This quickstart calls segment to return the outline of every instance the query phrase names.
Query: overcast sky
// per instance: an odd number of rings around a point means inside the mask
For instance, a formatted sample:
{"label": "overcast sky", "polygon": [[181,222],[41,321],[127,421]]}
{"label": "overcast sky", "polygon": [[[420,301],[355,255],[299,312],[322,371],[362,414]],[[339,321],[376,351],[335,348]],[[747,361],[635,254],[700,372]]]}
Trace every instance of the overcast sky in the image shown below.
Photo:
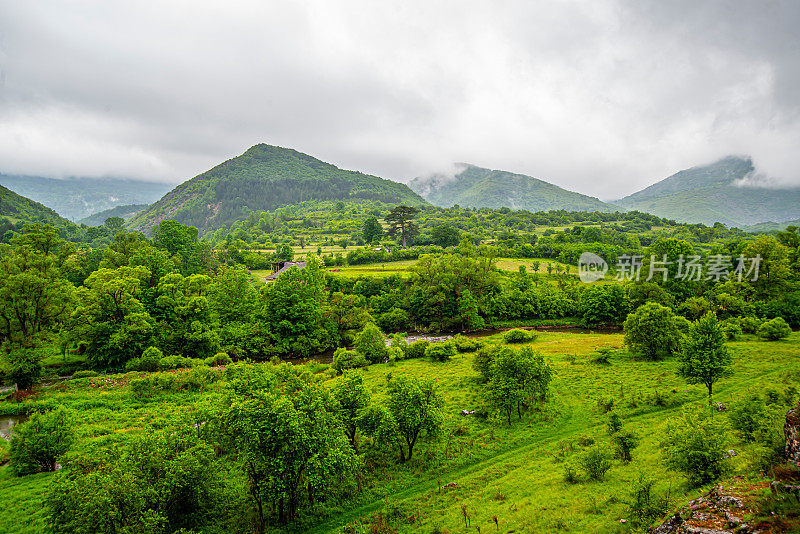
{"label": "overcast sky", "polygon": [[762,174],[783,184],[800,184],[800,2],[620,1],[474,2],[399,1],[215,2],[158,0],[151,2],[0,0],[0,172],[62,177],[71,175],[122,177],[181,182],[260,142],[291,147],[338,165],[401,181],[446,168],[454,160],[523,173],[606,199],[623,196],[679,170],[732,154],[750,154]]}

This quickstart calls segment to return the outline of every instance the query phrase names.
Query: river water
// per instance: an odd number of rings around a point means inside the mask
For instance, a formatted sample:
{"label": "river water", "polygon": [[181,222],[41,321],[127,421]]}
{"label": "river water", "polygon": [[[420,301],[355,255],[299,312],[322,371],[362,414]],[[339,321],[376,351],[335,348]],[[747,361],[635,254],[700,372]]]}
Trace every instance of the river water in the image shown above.
{"label": "river water", "polygon": [[13,427],[25,421],[27,417],[23,416],[0,416],[0,439],[10,440]]}

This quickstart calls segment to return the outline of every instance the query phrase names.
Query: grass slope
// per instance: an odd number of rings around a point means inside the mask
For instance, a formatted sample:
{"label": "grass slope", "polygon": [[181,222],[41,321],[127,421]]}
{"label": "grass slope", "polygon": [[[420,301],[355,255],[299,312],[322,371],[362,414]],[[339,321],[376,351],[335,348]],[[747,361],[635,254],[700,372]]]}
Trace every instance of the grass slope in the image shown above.
{"label": "grass slope", "polygon": [[603,202],[596,198],[563,189],[555,185],[529,176],[498,170],[492,170],[466,164],[459,164],[461,170],[453,178],[440,175],[414,179],[409,185],[431,203],[438,206],[449,207],[457,204],[464,207],[489,208],[509,207],[516,210],[543,211],[557,210],[614,212],[621,211],[617,207]]}
{"label": "grass slope", "polygon": [[39,203],[18,194],[0,185],[0,216],[6,216],[14,222],[22,221],[28,223],[46,223],[60,228],[72,224],[53,210]]}
{"label": "grass slope", "polygon": [[162,220],[171,219],[197,227],[202,231],[219,228],[246,218],[251,211],[268,211],[284,205],[291,205],[310,200],[332,200],[365,199],[395,204],[423,205],[425,201],[403,184],[358,172],[341,169],[295,150],[263,144],[252,146],[243,154],[227,161],[181,184],[129,222],[129,227],[149,231]]}
{"label": "grass slope", "polygon": [[[629,526],[619,521],[628,517],[628,501],[632,485],[641,473],[657,480],[656,493],[672,492],[675,507],[702,491],[685,491],[683,476],[665,469],[659,446],[666,420],[688,405],[708,406],[703,386],[687,386],[675,373],[677,361],[640,362],[621,349],[612,356],[610,366],[591,362],[595,349],[622,347],[621,333],[541,332],[531,346],[548,357],[556,372],[551,400],[540,409],[510,426],[459,414],[462,409],[481,409],[482,398],[470,354],[458,355],[448,363],[414,360],[370,366],[364,370],[365,381],[377,402],[385,398],[390,378],[403,375],[435,379],[445,403],[445,432],[438,443],[422,443],[415,449],[414,460],[397,467],[394,452],[368,459],[364,490],[351,501],[331,502],[309,513],[293,530],[299,532],[369,532],[378,515],[388,517],[395,532],[462,532],[495,532],[495,516],[501,532],[630,532]],[[43,391],[27,407],[64,405],[80,413],[78,431],[80,447],[122,440],[151,422],[198,407],[211,392],[163,394],[147,401],[135,401],[123,376],[80,379]],[[793,333],[788,340],[768,343],[751,339],[729,344],[735,358],[734,376],[719,383],[714,400],[730,403],[752,392],[773,388],[782,390],[800,379],[800,333]],[[609,444],[605,427],[608,416],[597,407],[611,399],[626,428],[642,438],[630,464],[615,461],[604,482],[563,482],[564,465],[576,463],[592,444]],[[52,475],[39,475],[14,480],[6,467],[0,468],[0,532],[41,532],[43,499]],[[734,440],[730,445],[740,453],[732,460],[732,474],[752,477],[749,465],[756,451]],[[502,343],[500,335],[482,338],[486,343]],[[462,505],[469,517],[470,527],[463,526]],[[18,408],[2,402],[0,412]]]}
{"label": "grass slope", "polygon": [[732,226],[752,225],[767,221],[786,221],[800,217],[800,189],[778,189],[735,185],[738,181],[751,177],[755,170],[749,158],[728,157],[710,165],[696,167],[681,171],[640,191],[614,202],[625,209],[641,211],[682,222],[712,224],[719,222]]}

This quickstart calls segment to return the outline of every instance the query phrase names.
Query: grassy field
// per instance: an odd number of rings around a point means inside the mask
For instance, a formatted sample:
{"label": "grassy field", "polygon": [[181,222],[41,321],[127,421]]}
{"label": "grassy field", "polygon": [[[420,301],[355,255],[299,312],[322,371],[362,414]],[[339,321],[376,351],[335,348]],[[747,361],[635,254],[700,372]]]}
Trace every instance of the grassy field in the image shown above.
{"label": "grassy field", "polygon": [[[299,526],[299,530],[314,532],[366,532],[379,514],[390,518],[392,528],[399,532],[485,532],[629,532],[630,525],[619,521],[627,518],[631,486],[641,474],[657,479],[656,492],[670,492],[678,506],[702,490],[685,490],[683,477],[665,468],[660,445],[666,420],[688,405],[708,406],[703,386],[687,386],[675,373],[676,361],[639,362],[622,349],[622,334],[576,332],[541,332],[531,346],[548,357],[556,372],[551,399],[539,410],[510,425],[460,414],[461,410],[480,410],[483,402],[470,354],[460,354],[448,363],[413,360],[370,366],[364,370],[365,380],[377,401],[385,397],[389,377],[402,375],[434,379],[445,400],[446,428],[439,442],[420,444],[411,461],[397,468],[393,458],[369,458],[365,471],[371,475],[359,499],[320,510],[315,526]],[[124,375],[76,380],[44,391],[28,402],[28,408],[63,404],[80,413],[78,433],[81,446],[101,445],[140,431],[147,423],[192,409],[213,392],[165,394],[148,401],[134,400]],[[770,388],[781,391],[800,380],[800,333],[794,333],[788,340],[776,342],[750,340],[729,343],[735,359],[734,375],[718,384],[715,400],[727,403]],[[612,402],[625,427],[642,438],[630,464],[615,461],[604,482],[564,483],[564,465],[575,464],[592,444],[608,446],[607,415],[600,406]],[[0,468],[0,532],[41,532],[43,512],[41,502],[53,475],[38,475],[14,480],[6,467]],[[730,446],[740,453],[731,461],[733,474],[746,473],[755,452],[732,437]],[[592,356],[602,347],[614,349],[608,366],[592,362]],[[501,334],[482,338],[485,343],[503,343]]]}

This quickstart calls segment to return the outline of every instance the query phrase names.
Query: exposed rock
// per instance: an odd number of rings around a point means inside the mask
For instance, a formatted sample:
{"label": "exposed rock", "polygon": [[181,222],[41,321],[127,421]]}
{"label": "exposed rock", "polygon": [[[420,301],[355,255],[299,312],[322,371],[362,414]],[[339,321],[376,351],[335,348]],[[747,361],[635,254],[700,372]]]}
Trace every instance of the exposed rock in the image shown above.
{"label": "exposed rock", "polygon": [[[717,486],[700,498],[691,501],[680,511],[660,525],[649,530],[649,534],[735,534],[754,533],[753,529],[730,511],[729,508],[743,509],[744,505],[740,498],[727,494],[722,486]],[[684,514],[688,519],[683,519]]]}
{"label": "exposed rock", "polygon": [[715,409],[720,412],[722,412],[727,411],[727,407],[724,403],[720,402],[715,402],[714,405]]}
{"label": "exposed rock", "polygon": [[797,407],[787,412],[784,430],[785,438],[786,442],[785,447],[785,454],[788,462],[800,468],[800,403]]}

